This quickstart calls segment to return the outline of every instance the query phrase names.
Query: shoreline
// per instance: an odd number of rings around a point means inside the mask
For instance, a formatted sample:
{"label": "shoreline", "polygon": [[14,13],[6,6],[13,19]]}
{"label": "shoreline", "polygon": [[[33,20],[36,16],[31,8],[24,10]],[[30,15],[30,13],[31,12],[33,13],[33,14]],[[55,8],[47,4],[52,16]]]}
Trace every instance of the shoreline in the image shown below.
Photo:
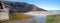
{"label": "shoreline", "polygon": [[44,16],[56,14],[60,14],[60,12],[54,12],[42,11],[30,11],[32,12],[23,13],[26,14],[35,16],[39,15],[40,16]]}

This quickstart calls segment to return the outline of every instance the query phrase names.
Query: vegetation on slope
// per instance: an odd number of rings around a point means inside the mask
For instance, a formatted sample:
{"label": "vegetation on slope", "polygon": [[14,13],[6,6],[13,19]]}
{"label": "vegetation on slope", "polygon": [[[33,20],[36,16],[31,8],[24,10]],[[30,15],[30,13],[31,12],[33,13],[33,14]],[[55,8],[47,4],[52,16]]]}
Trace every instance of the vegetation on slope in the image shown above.
{"label": "vegetation on slope", "polygon": [[57,14],[53,15],[48,15],[46,19],[46,23],[60,23],[60,14]]}
{"label": "vegetation on slope", "polygon": [[24,12],[35,11],[47,11],[47,10],[40,8],[32,4],[31,4],[24,2],[13,2],[7,1],[3,1],[1,2],[5,4],[1,4],[3,5],[7,8],[10,8],[9,12],[11,13],[14,12]]}

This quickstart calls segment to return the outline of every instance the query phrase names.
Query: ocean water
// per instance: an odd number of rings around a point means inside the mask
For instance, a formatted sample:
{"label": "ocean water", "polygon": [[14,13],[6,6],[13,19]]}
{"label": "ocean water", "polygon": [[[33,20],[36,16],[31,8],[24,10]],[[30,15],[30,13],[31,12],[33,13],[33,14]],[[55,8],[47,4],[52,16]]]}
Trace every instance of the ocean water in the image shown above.
{"label": "ocean water", "polygon": [[46,10],[49,12],[60,12],[60,10]]}

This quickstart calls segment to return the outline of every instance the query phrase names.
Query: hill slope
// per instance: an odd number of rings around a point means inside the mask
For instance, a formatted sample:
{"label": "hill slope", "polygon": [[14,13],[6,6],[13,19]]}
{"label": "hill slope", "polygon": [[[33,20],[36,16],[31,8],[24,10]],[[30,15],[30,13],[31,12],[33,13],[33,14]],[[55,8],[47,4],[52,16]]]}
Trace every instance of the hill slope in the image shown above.
{"label": "hill slope", "polygon": [[3,4],[1,5],[3,5],[7,8],[10,8],[10,12],[23,12],[34,11],[47,11],[34,5],[23,2],[12,2],[6,1],[2,1]]}

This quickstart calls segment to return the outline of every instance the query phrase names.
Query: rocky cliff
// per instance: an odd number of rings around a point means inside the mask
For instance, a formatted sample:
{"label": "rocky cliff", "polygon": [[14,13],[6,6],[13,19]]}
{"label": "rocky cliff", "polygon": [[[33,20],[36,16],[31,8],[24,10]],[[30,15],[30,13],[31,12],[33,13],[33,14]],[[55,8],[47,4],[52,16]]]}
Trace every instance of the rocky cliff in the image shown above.
{"label": "rocky cliff", "polygon": [[3,4],[6,8],[10,8],[10,12],[23,12],[34,11],[47,11],[34,5],[23,2],[12,2],[6,1],[2,1],[2,6]]}

